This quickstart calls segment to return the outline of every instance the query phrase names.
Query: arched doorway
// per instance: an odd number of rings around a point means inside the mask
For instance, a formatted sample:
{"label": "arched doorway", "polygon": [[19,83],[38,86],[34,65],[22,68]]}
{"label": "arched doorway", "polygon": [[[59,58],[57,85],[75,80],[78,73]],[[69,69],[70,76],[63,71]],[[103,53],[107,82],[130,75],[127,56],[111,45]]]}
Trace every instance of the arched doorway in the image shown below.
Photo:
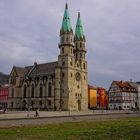
{"label": "arched doorway", "polygon": [[78,100],[78,111],[81,111],[81,100]]}

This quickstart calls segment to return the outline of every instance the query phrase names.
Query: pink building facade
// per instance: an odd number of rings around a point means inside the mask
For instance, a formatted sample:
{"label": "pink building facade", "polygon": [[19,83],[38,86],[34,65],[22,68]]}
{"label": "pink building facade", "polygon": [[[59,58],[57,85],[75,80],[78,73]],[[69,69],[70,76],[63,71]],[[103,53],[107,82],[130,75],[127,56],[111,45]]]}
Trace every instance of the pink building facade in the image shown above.
{"label": "pink building facade", "polygon": [[9,87],[0,87],[0,108],[7,108],[7,104],[9,95]]}

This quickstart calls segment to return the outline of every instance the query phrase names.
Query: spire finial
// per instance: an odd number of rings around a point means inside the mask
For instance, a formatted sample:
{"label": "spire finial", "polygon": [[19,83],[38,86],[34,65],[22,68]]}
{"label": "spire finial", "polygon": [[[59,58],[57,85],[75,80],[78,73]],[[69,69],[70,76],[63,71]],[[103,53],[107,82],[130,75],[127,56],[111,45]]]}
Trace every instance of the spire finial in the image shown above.
{"label": "spire finial", "polygon": [[80,10],[78,10],[78,17],[80,17]]}
{"label": "spire finial", "polygon": [[65,8],[68,9],[68,7],[67,0],[66,1],[66,3]]}

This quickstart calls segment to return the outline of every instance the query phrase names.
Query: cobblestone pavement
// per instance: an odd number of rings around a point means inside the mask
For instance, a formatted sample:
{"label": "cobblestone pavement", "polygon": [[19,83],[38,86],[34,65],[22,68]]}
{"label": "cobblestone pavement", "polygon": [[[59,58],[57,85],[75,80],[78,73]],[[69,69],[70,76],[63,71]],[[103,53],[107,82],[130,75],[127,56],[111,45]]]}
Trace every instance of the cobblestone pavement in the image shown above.
{"label": "cobblestone pavement", "polygon": [[[70,112],[66,111],[60,112],[52,112],[40,111],[39,114],[41,116],[37,117],[34,117],[35,112],[31,111],[29,112],[16,111],[12,112],[8,112],[5,114],[0,114],[0,127],[6,127],[30,125],[39,125],[51,123],[56,123],[67,122],[76,121],[93,120],[106,120],[123,118],[128,117],[140,117],[140,113],[134,113],[126,111],[121,112],[117,111],[118,112],[110,111],[106,112],[106,111],[94,111],[76,112]],[[6,116],[5,117],[5,118],[2,117]]]}

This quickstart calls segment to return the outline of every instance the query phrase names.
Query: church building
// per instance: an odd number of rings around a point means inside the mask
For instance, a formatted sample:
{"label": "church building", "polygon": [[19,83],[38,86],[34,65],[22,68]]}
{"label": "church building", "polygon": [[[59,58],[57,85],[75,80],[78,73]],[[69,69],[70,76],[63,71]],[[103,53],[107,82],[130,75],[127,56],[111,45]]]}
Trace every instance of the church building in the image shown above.
{"label": "church building", "polygon": [[9,90],[8,109],[14,109],[20,110],[33,109],[38,108],[44,110],[69,110],[73,111],[88,110],[88,85],[86,53],[86,49],[85,44],[86,41],[80,16],[80,12],[78,12],[77,24],[76,25],[75,33],[74,35],[69,16],[68,6],[66,3],[65,8],[64,15],[62,23],[62,26],[60,30],[60,40],[59,47],[60,53],[58,56],[58,60],[55,62],[39,64],[35,61],[34,65],[22,67],[13,66],[10,74],[9,81],[10,86]]}

